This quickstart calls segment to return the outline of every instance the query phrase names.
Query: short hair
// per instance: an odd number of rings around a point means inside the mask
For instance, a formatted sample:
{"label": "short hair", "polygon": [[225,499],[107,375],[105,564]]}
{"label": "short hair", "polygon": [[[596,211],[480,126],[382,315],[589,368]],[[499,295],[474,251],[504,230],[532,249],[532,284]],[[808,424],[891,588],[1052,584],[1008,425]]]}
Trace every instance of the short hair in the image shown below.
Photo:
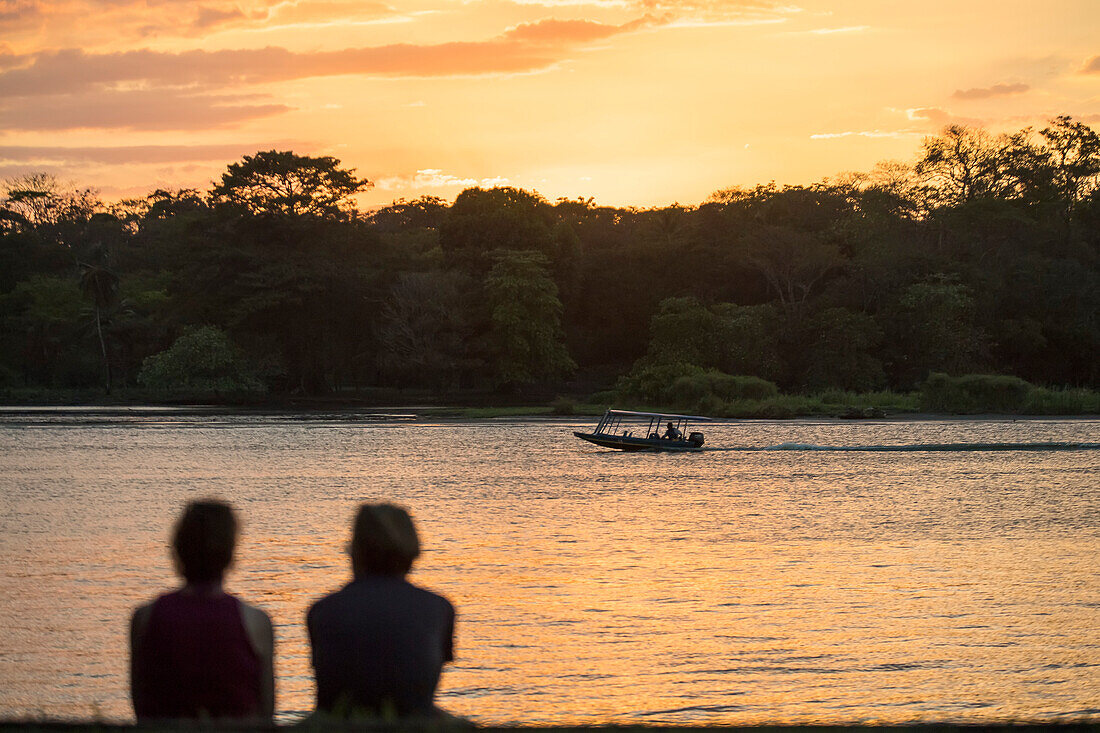
{"label": "short hair", "polygon": [[190,502],[179,519],[173,532],[172,545],[179,564],[179,571],[189,583],[220,581],[232,562],[238,531],[238,523],[232,507],[224,501],[209,499]]}
{"label": "short hair", "polygon": [[358,576],[364,574],[403,575],[410,571],[413,563],[420,553],[420,544],[412,518],[404,508],[391,504],[367,504],[360,505],[354,521],[350,551],[354,574]]}

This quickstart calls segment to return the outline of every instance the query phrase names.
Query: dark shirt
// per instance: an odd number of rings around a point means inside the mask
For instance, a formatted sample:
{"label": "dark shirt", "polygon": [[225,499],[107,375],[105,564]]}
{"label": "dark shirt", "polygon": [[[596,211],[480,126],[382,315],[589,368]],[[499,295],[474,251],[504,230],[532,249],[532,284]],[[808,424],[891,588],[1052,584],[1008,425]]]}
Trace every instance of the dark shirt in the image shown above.
{"label": "dark shirt", "polygon": [[308,611],[307,620],[317,687],[317,706],[320,711],[341,714],[432,714],[434,694],[444,663],[453,660],[454,608],[447,599],[418,587],[398,576],[367,575],[356,579],[340,590],[316,602]]}
{"label": "dark shirt", "polygon": [[238,599],[228,594],[205,595],[177,591],[159,597],[152,606],[147,624],[134,651],[134,706],[137,719],[184,718],[257,718],[261,716],[261,662],[247,635]]}

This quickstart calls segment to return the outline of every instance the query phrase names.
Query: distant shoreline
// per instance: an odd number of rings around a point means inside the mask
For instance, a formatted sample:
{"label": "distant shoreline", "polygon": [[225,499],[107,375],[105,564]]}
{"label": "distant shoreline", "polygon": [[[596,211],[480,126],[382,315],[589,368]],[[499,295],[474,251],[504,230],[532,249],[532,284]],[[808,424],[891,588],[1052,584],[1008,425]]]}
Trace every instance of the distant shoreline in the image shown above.
{"label": "distant shoreline", "polygon": [[[554,414],[552,408],[537,405],[499,407],[402,405],[382,406],[287,405],[279,404],[251,406],[208,404],[167,405],[163,404],[113,404],[68,405],[50,404],[0,404],[0,422],[5,416],[54,414],[59,415],[192,415],[226,416],[239,415],[315,415],[319,418],[336,414],[349,417],[360,416],[369,421],[419,422],[445,420],[466,421],[523,421],[535,419],[540,421],[569,423],[582,422],[603,412],[580,412],[570,415]],[[806,415],[786,417],[714,417],[715,422],[766,422],[811,421],[851,423],[888,421],[892,422],[1020,420],[1079,420],[1100,419],[1100,413],[1088,413],[1065,415],[996,413],[959,414],[923,412],[897,412],[875,417],[853,418],[824,415]]]}

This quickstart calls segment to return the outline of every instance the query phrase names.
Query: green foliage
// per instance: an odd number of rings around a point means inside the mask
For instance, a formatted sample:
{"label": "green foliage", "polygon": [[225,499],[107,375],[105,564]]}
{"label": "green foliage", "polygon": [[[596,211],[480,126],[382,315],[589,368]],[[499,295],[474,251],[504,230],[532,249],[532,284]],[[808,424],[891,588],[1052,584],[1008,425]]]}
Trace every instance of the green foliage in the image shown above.
{"label": "green foliage", "polygon": [[784,369],[779,353],[780,317],[771,305],[744,306],[724,302],[707,308],[694,297],[668,298],[661,302],[651,321],[651,339],[647,361],[651,363],[691,364],[732,373],[758,376],[767,379],[776,379]]}
{"label": "green foliage", "polygon": [[948,278],[938,277],[911,285],[903,291],[896,307],[889,317],[891,347],[894,355],[895,379],[902,384],[916,384],[931,371],[960,373],[969,371],[978,366],[986,353],[987,336],[975,322],[976,317],[974,300],[971,289]]}
{"label": "green foliage", "polygon": [[721,346],[719,335],[721,324],[719,317],[711,310],[703,306],[695,297],[663,299],[651,321],[650,359],[655,362],[666,363],[684,362],[689,364],[710,365],[717,363]]}
{"label": "green foliage", "polygon": [[774,383],[752,376],[735,376],[682,363],[640,363],[631,372],[620,379],[617,385],[617,396],[620,401],[648,406],[697,411],[703,414],[722,414],[724,404],[729,402],[763,400],[776,397],[779,391]]}
{"label": "green foliage", "polygon": [[960,377],[952,377],[943,373],[932,373],[921,387],[920,405],[922,410],[934,412],[965,414],[985,412],[1002,412],[1015,413],[1024,411],[1033,388],[1029,383],[1017,377],[1002,375],[967,375]]}
{"label": "green foliage", "polygon": [[629,373],[619,378],[614,391],[618,399],[630,403],[639,403],[643,405],[662,405],[666,397],[667,391],[676,380],[683,376],[696,376],[705,373],[702,368],[681,362],[647,363],[639,362]]}
{"label": "green foliage", "polygon": [[473,328],[467,303],[475,286],[472,280],[457,273],[432,270],[427,272],[405,273],[393,284],[379,312],[379,340],[378,365],[391,383],[400,386],[427,386],[438,389],[452,388],[464,382],[473,373],[484,368],[484,363],[469,353],[467,343],[472,337]]}
{"label": "green foliage", "polygon": [[548,204],[536,194],[509,187],[491,189],[471,188],[459,194],[440,227],[440,244],[449,261],[461,266],[483,271],[494,263],[490,253],[498,251],[539,251],[553,261],[556,247]]}
{"label": "green foliage", "polygon": [[556,285],[547,272],[547,260],[541,253],[506,251],[499,252],[484,284],[486,302],[490,311],[492,360],[495,370],[495,384],[505,386],[557,379],[575,370],[576,366],[566,350],[561,322],[562,307]]}
{"label": "green foliage", "polygon": [[665,397],[669,404],[685,406],[698,405],[703,398],[711,397],[722,401],[766,399],[778,395],[778,389],[774,383],[752,376],[735,376],[712,370],[679,376],[665,391]]}
{"label": "green foliage", "polygon": [[852,408],[859,409],[868,408],[881,410],[889,413],[906,412],[917,412],[919,408],[919,393],[915,392],[901,393],[886,391],[864,392],[856,392],[841,390],[827,390],[813,396],[833,413],[840,413]]}
{"label": "green foliage", "polygon": [[1063,415],[1100,414],[1100,391],[1087,389],[1058,389],[1036,388],[1031,390],[1021,412],[1030,415]]}
{"label": "green foliage", "polygon": [[815,390],[831,387],[854,391],[865,391],[880,388],[886,383],[886,377],[881,360],[874,354],[883,339],[882,331],[871,316],[844,308],[829,308],[815,315],[809,325],[809,330],[816,335],[809,348],[809,367],[804,378],[806,389]]}
{"label": "green foliage", "polygon": [[22,316],[26,323],[43,325],[70,324],[76,321],[80,315],[82,298],[78,283],[71,278],[42,275],[36,275],[16,285],[6,298]]}
{"label": "green foliage", "polygon": [[179,337],[169,349],[146,358],[138,379],[139,383],[151,388],[168,392],[229,394],[263,392],[265,388],[239,348],[232,344],[227,334],[216,327],[205,326],[190,331]]}
{"label": "green foliage", "polygon": [[566,397],[560,396],[551,403],[552,413],[555,415],[568,416],[576,414],[576,405],[575,401]]}

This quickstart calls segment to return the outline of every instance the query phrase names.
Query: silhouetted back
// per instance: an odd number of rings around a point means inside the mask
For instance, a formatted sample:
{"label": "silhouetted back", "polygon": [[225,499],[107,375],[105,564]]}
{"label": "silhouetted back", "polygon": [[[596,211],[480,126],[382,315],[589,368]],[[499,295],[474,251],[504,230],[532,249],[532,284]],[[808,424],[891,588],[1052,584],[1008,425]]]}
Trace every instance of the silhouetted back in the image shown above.
{"label": "silhouetted back", "polygon": [[317,686],[317,708],[323,712],[347,715],[401,715],[432,714],[434,693],[444,664],[453,659],[454,608],[445,598],[415,586],[399,575],[366,574],[358,577],[342,589],[320,600],[310,609],[307,619]]}
{"label": "silhouetted back", "polygon": [[153,603],[142,639],[140,653],[135,660],[135,674],[143,681],[134,696],[135,713],[139,719],[160,718],[259,718],[263,715],[261,703],[261,660],[250,642],[244,625],[239,601],[231,595],[220,593],[214,595],[187,593],[178,591],[160,597]]}

